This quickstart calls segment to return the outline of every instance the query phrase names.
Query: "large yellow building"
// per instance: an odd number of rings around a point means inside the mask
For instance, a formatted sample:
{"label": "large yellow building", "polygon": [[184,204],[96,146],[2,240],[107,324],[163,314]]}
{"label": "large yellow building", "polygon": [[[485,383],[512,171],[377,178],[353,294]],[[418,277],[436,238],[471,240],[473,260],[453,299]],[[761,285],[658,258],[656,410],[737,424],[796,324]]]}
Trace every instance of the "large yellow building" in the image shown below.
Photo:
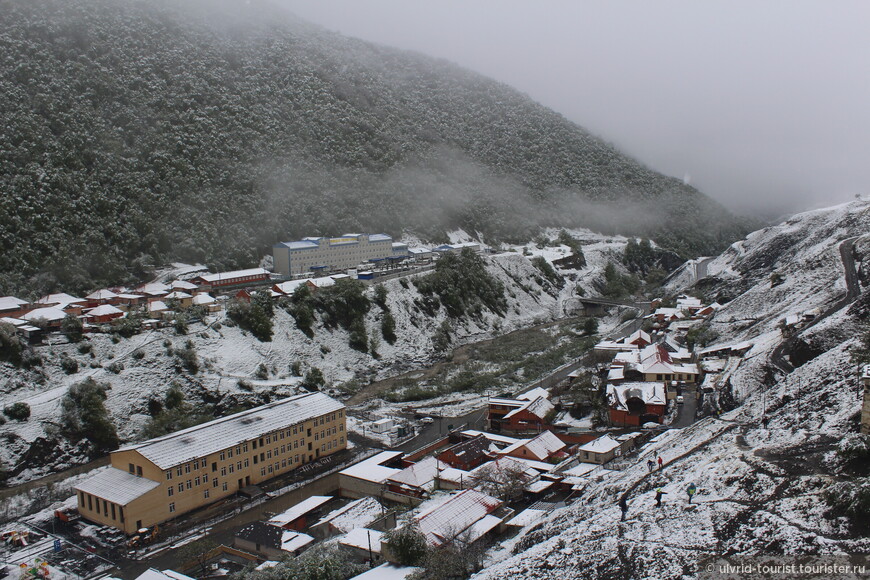
{"label": "large yellow building", "polygon": [[321,393],[308,393],[295,396],[121,449],[111,453],[111,466],[76,487],[79,511],[85,519],[117,528],[129,534],[173,518],[235,493],[243,487],[262,482],[346,447],[345,405]]}

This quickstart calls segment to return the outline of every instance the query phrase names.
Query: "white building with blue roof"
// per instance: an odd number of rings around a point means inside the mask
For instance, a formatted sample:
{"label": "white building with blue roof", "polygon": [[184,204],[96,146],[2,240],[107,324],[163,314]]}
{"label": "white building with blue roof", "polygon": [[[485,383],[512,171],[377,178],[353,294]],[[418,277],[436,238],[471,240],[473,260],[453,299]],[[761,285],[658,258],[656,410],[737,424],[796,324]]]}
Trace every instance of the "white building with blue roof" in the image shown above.
{"label": "white building with blue roof", "polygon": [[352,233],[333,238],[321,237],[308,237],[301,240],[277,243],[273,247],[274,271],[285,276],[294,276],[313,273],[322,274],[354,268],[361,264],[382,262],[394,257],[393,237],[385,234],[356,234]]}

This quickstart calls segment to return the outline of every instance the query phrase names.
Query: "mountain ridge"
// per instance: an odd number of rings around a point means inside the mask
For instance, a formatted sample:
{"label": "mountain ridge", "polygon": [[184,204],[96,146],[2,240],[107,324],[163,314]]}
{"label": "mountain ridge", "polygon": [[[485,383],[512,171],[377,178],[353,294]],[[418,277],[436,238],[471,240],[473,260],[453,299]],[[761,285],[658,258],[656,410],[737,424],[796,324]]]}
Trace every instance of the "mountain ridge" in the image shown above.
{"label": "mountain ridge", "polygon": [[333,34],[258,2],[186,3],[90,0],[10,0],[0,18],[0,87],[11,105],[0,116],[0,187],[4,192],[4,242],[11,248],[0,261],[4,292],[26,289],[39,293],[64,287],[77,290],[144,276],[149,267],[173,260],[206,261],[216,269],[252,265],[274,242],[301,236],[353,231],[411,232],[436,241],[458,226],[492,241],[529,239],[540,226],[583,227],[649,237],[686,256],[720,249],[747,231],[745,223],[679,180],[655,173],[578,126],[505,85],[450,63]]}

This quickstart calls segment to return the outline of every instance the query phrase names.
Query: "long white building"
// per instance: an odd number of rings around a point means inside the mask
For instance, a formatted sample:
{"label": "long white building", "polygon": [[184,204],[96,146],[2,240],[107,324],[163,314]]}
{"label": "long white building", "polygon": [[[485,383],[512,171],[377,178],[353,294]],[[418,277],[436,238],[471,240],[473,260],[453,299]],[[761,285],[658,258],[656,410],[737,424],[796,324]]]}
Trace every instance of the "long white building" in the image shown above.
{"label": "long white building", "polygon": [[363,263],[380,261],[395,257],[392,237],[385,234],[346,234],[337,238],[309,237],[297,241],[283,242],[273,245],[274,271],[279,274],[290,276],[311,273],[323,273],[354,268]]}

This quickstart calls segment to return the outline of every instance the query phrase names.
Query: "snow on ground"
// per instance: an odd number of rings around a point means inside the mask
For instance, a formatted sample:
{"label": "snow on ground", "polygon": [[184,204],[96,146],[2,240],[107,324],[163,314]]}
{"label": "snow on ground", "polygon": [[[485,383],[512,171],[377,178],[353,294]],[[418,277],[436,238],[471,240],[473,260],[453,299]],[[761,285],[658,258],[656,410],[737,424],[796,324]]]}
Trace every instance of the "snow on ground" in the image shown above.
{"label": "snow on ground", "polygon": [[[13,437],[14,443],[0,447],[0,461],[11,467],[60,420],[62,400],[70,386],[88,377],[111,384],[106,405],[124,441],[134,440],[148,419],[147,402],[150,397],[161,399],[171,384],[177,381],[194,403],[204,390],[223,397],[251,398],[256,393],[272,391],[276,397],[295,393],[301,379],[291,375],[290,366],[299,361],[303,374],[315,367],[322,371],[330,387],[354,380],[362,384],[430,365],[435,358],[431,339],[445,318],[443,310],[431,318],[419,312],[413,302],[420,297],[413,284],[404,289],[401,278],[383,282],[388,291],[387,303],[396,322],[397,341],[393,346],[380,339],[379,360],[350,348],[345,330],[328,330],[318,323],[311,339],[296,328],[294,319],[281,307],[275,309],[273,341],[263,344],[219,315],[207,317],[205,323],[190,324],[189,335],[179,336],[171,328],[149,331],[115,343],[108,335],[91,335],[87,342],[92,352],[82,352],[83,344],[49,344],[35,349],[45,359],[41,368],[27,372],[0,365],[0,407],[22,400],[31,404],[31,417],[25,422],[8,421],[0,427],[0,436]],[[453,346],[474,342],[550,320],[561,310],[553,288],[539,286],[535,279],[540,277],[527,258],[514,252],[488,257],[488,270],[506,286],[509,306],[504,318],[486,311],[480,320],[464,320],[453,323]],[[169,351],[183,349],[190,340],[200,362],[201,372],[191,377],[178,373],[178,359]],[[457,413],[480,405],[485,395],[469,398],[462,396],[426,402],[433,409],[457,403]],[[374,304],[365,319],[370,336],[380,337],[381,309]],[[16,484],[57,469],[58,465],[26,470],[11,481]],[[78,361],[78,371],[68,375],[60,366],[61,356]],[[65,465],[83,461],[71,447],[60,460]],[[195,266],[177,265],[166,274],[171,277],[199,269]],[[261,365],[267,367],[267,379],[254,377]],[[117,373],[108,367],[115,362]]]}

